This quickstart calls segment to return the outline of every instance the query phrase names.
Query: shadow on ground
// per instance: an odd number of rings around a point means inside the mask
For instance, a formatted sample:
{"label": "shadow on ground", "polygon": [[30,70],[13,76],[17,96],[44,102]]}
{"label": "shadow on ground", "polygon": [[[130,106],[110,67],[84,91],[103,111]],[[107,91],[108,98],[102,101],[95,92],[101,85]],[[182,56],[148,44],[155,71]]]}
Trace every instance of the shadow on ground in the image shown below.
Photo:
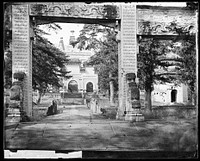
{"label": "shadow on ground", "polygon": [[196,120],[194,119],[167,120],[151,120],[140,122],[133,122],[111,119],[106,119],[102,114],[95,114],[91,115],[89,110],[85,107],[73,107],[64,109],[62,113],[54,115],[48,116],[41,120],[36,122],[20,123],[16,128],[6,129],[6,140],[5,144],[7,149],[16,149],[39,150],[91,150],[114,151],[148,151],[146,150],[155,151],[161,151],[165,152],[170,151],[183,151],[187,152],[192,151],[196,151],[197,147],[197,137]]}

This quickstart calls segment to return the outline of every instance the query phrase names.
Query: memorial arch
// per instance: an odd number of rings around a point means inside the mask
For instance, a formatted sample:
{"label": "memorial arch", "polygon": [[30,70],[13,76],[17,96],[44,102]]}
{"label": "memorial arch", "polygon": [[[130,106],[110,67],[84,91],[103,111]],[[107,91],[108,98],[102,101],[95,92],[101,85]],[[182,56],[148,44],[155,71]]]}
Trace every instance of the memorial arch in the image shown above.
{"label": "memorial arch", "polygon": [[[196,19],[195,12],[188,10],[174,7],[170,8],[139,6],[135,3],[122,3],[118,5],[96,4],[74,3],[62,3],[56,2],[48,3],[17,3],[12,5],[12,63],[12,72],[22,71],[26,73],[24,96],[24,104],[25,110],[28,116],[32,116],[32,42],[34,38],[33,30],[33,26],[37,24],[42,24],[55,22],[78,23],[84,23],[99,24],[111,27],[115,29],[117,33],[118,49],[118,68],[119,90],[119,101],[118,114],[123,116],[126,105],[126,89],[127,91],[125,76],[129,72],[137,74],[137,55],[138,51],[137,38],[140,36],[144,37],[147,36],[154,36],[159,38],[164,37],[171,37],[175,34],[169,32],[165,27],[170,21],[177,20],[177,22],[187,27],[193,26],[196,29]],[[153,30],[147,34],[144,29],[146,20],[154,30]]]}

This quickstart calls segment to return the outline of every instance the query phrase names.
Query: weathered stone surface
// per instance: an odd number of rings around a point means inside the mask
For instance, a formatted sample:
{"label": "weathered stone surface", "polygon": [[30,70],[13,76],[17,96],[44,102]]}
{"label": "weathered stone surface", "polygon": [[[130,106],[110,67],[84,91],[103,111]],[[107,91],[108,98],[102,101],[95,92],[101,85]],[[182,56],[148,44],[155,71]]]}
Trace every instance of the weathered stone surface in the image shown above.
{"label": "weathered stone surface", "polygon": [[143,121],[131,123],[127,121],[123,121],[99,118],[94,116],[90,123],[89,120],[89,110],[86,106],[78,107],[75,106],[64,110],[63,114],[49,116],[37,123],[20,123],[14,131],[6,130],[6,149],[43,150],[92,150],[121,151],[150,150],[155,150],[168,152],[169,151],[178,151],[181,146],[181,151],[196,150],[197,140],[197,129],[195,129],[197,121],[193,120],[164,121],[160,120],[154,121]]}
{"label": "weathered stone surface", "polygon": [[29,17],[28,4],[21,4],[19,5],[12,5],[12,63],[13,61],[12,68],[12,73],[23,72],[27,75],[26,76],[24,80],[24,84],[23,95],[24,95],[23,106],[28,116],[32,116],[32,55],[31,50],[32,50],[30,42],[29,33],[30,28],[29,23]]}
{"label": "weathered stone surface", "polygon": [[20,86],[18,85],[14,85],[11,87],[11,91],[10,94],[11,92],[10,100],[15,100],[20,101],[22,98],[22,90]]}
{"label": "weathered stone surface", "polygon": [[12,122],[16,123],[20,122],[21,118],[20,117],[20,112],[19,108],[8,108],[8,114],[6,118],[6,123],[14,123]]}
{"label": "weathered stone surface", "polygon": [[123,114],[127,105],[127,90],[126,79],[125,74],[131,72],[136,73],[137,71],[137,47],[136,28],[137,30],[136,23],[136,5],[132,4],[125,4],[121,6],[121,26],[120,37],[121,39],[120,44],[119,61],[120,59],[119,66],[119,109],[118,114]]}
{"label": "weathered stone surface", "polygon": [[177,34],[171,31],[166,27],[171,23],[169,22],[176,22],[179,26],[183,27],[187,30],[188,30],[193,27],[194,28],[190,31],[195,33],[196,31],[196,15],[195,11],[184,8],[176,7],[153,7],[145,8],[138,7],[137,10],[137,20],[138,24],[137,29],[137,34],[142,35],[175,35]]}
{"label": "weathered stone surface", "polygon": [[144,115],[136,113],[131,113],[133,114],[126,114],[125,116],[125,120],[130,121],[139,122],[140,121],[144,121],[145,117],[144,119]]}
{"label": "weathered stone surface", "polygon": [[90,18],[103,19],[101,18],[108,19],[114,19],[119,18],[119,10],[117,6],[113,5],[108,5],[94,4],[74,3],[38,3],[36,4],[30,4],[30,15],[35,16],[57,16],[64,17],[83,18]]}
{"label": "weathered stone surface", "polygon": [[[32,58],[30,38],[30,16],[34,16],[38,18],[37,20],[52,22],[57,21],[63,22],[67,20],[71,22],[87,22],[90,18],[90,23],[95,21],[95,23],[112,23],[111,27],[116,27],[116,24],[120,22],[115,20],[121,20],[120,23],[119,42],[119,79],[119,113],[123,114],[126,106],[127,92],[127,88],[124,75],[128,72],[137,72],[137,34],[145,35],[148,34],[152,35],[173,34],[168,31],[166,27],[171,21],[177,21],[179,25],[183,25],[188,29],[194,28],[192,30],[196,33],[196,19],[195,12],[186,9],[162,7],[150,8],[140,7],[133,3],[127,4],[123,4],[120,6],[100,4],[70,3],[46,3],[39,2],[35,3],[29,3],[12,5],[12,42],[13,62],[12,71],[23,71],[28,75],[25,79],[24,104],[25,109],[28,116],[32,115],[32,65]],[[151,31],[144,26],[148,26],[152,29]]]}

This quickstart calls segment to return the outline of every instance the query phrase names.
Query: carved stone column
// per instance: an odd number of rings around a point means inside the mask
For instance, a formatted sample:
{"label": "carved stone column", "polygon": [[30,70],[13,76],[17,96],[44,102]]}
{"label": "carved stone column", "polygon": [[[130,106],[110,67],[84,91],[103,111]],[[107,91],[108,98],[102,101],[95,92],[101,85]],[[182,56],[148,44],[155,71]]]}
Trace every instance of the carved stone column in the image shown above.
{"label": "carved stone column", "polygon": [[[32,49],[30,37],[30,23],[29,12],[29,8],[28,4],[22,4],[18,5],[12,5],[12,63],[12,72],[14,73],[19,72],[23,72],[27,75],[24,79],[24,84],[23,95],[24,93],[23,107],[25,111],[28,116],[32,116],[32,52],[31,54]],[[13,82],[15,81],[13,77]]]}
{"label": "carved stone column", "polygon": [[124,115],[126,110],[127,104],[127,92],[126,73],[130,73],[131,72],[136,73],[137,69],[137,58],[136,60],[137,54],[137,50],[136,45],[137,47],[136,30],[136,26],[137,28],[136,21],[136,5],[134,4],[124,4],[120,6],[120,14],[121,18],[120,31],[118,37],[120,37],[120,41],[118,49],[119,71],[119,78],[118,76],[119,82],[119,103],[118,114],[117,118],[122,119],[124,119]]}

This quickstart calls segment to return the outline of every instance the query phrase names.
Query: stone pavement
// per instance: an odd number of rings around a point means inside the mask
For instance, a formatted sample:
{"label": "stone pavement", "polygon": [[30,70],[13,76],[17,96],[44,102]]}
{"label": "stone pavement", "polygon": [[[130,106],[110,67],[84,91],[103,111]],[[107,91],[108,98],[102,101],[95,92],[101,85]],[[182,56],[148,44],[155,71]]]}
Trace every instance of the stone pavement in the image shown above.
{"label": "stone pavement", "polygon": [[[7,129],[5,131],[5,149],[30,150],[71,150],[80,151],[84,150],[95,151],[148,151],[146,150],[155,151],[159,151],[172,150],[176,151],[181,150],[194,150],[193,144],[188,146],[192,147],[193,149],[185,149],[181,144],[181,139],[185,131],[189,130],[196,125],[194,121],[187,120],[167,121],[156,120],[140,122],[131,123],[127,121],[106,119],[101,115],[92,114],[86,106],[82,106],[72,106],[64,108],[63,113],[49,116],[40,121],[36,122],[19,123],[16,127]],[[193,139],[196,138],[196,134]]]}

